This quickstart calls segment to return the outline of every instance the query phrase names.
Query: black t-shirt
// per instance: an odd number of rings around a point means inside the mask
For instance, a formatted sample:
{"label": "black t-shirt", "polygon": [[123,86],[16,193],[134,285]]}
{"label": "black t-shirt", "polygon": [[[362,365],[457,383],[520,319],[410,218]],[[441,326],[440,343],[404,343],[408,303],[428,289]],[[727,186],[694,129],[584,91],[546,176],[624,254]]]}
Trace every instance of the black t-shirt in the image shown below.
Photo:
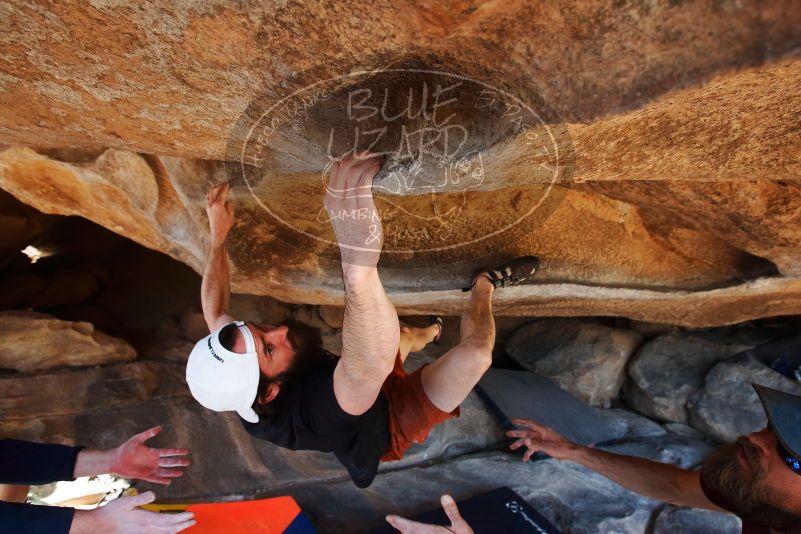
{"label": "black t-shirt", "polygon": [[715,505],[739,516],[742,520],[742,534],[771,534],[769,529],[740,516],[734,508],[728,501],[724,495],[710,487],[705,482],[702,474],[700,477],[700,484],[703,492],[708,499]]}
{"label": "black t-shirt", "polygon": [[375,477],[380,459],[389,447],[388,418],[388,403],[382,392],[371,408],[361,416],[354,416],[343,411],[335,397],[333,385],[333,373],[337,362],[335,361],[321,365],[282,394],[276,402],[277,413],[269,420],[262,416],[259,423],[242,422],[248,432],[253,436],[292,450],[313,450],[334,453],[338,460],[345,466],[354,482],[360,489],[369,486]]}

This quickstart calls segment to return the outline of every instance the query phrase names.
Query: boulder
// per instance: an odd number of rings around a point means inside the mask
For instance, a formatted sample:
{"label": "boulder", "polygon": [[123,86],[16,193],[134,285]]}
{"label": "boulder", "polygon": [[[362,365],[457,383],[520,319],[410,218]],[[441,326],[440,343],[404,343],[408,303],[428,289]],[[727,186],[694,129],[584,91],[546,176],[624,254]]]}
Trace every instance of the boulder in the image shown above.
{"label": "boulder", "polygon": [[637,437],[653,437],[665,435],[667,430],[655,422],[634,412],[623,409],[618,409],[596,408],[595,410],[599,418],[603,420],[608,427],[612,429],[613,439],[629,439]]}
{"label": "boulder", "polygon": [[674,325],[659,323],[655,323],[644,321],[632,320],[629,326],[632,330],[637,331],[645,337],[649,339],[660,335],[668,333],[676,329]]}
{"label": "boulder", "polygon": [[642,340],[642,336],[630,330],[614,328],[578,320],[560,319],[534,322],[517,330],[506,342],[505,348],[510,357],[526,369],[554,380],[559,386],[592,405],[599,406],[609,406],[611,400],[616,397],[624,381],[626,364]]}
{"label": "boulder", "polygon": [[727,513],[721,513],[700,509],[677,507],[669,505],[656,514],[653,526],[652,534],[668,534],[700,532],[707,534],[741,534],[742,522],[737,516]]}
{"label": "boulder", "polygon": [[259,315],[262,324],[278,325],[282,323],[290,317],[292,312],[292,306],[273,298],[267,297],[263,297],[260,301],[260,310]]}
{"label": "boulder", "polygon": [[[262,323],[262,315],[265,310],[262,302],[264,298],[254,295],[235,293],[231,295],[230,304],[230,313],[235,319],[245,321],[251,321],[257,323]],[[267,311],[271,311],[268,305]]]}
{"label": "boulder", "polygon": [[[178,322],[180,330],[180,338],[187,341],[196,341],[208,335],[209,329],[202,312],[189,309],[187,309],[178,316]],[[167,328],[159,328],[162,330],[167,330]]]}
{"label": "boulder", "polygon": [[29,303],[38,295],[42,293],[48,286],[48,278],[39,274],[25,272],[25,273],[10,274],[3,277],[0,281],[0,305],[4,309],[12,309],[27,308]]}
{"label": "boulder", "polygon": [[687,469],[693,469],[699,467],[706,458],[714,451],[715,447],[707,441],[697,438],[680,436],[668,433],[660,436],[644,437],[636,438],[599,446],[601,448],[618,454],[636,456],[662,463],[667,463]]}
{"label": "boulder", "polygon": [[[166,361],[185,364],[191,351],[198,339],[208,334],[208,329],[200,336],[193,339],[186,336],[191,333],[200,333],[197,317],[192,318],[193,323],[192,328],[198,328],[193,332],[189,331],[182,323],[181,318],[169,317],[160,323],[158,327],[140,340],[137,346],[139,350],[139,359]],[[188,310],[184,313],[191,314],[197,313]]]}
{"label": "boulder", "polygon": [[[283,7],[225,1],[207,9],[157,0],[138,10],[121,3],[13,5],[0,21],[0,47],[4,51],[0,121],[0,187],[42,212],[81,216],[202,271],[207,233],[204,208],[207,187],[230,180],[238,218],[229,244],[234,292],[273,296],[292,303],[343,305],[341,273],[329,223],[322,216],[323,172],[334,156],[372,144],[365,131],[384,133],[375,143],[389,158],[375,186],[385,234],[381,281],[400,313],[458,315],[465,298],[458,289],[476,270],[499,258],[536,253],[543,261],[537,284],[497,295],[495,309],[498,315],[574,316],[621,316],[650,322],[698,326],[730,324],[755,318],[801,313],[801,204],[796,117],[801,105],[801,61],[793,51],[801,45],[801,7],[785,0],[757,2],[600,4],[555,0],[545,9],[525,3],[498,3],[460,8],[424,2],[411,8],[390,2],[365,7],[353,0],[325,6],[303,0]],[[392,109],[355,117],[352,96],[366,97],[357,111],[403,106],[410,91],[428,114],[394,113]],[[431,121],[433,86],[450,90],[447,130]],[[441,163],[427,157],[432,148],[411,138],[434,130]],[[464,139],[451,152],[444,139],[458,131]]]}
{"label": "boulder", "polygon": [[739,436],[760,430],[766,426],[767,418],[761,403],[751,384],[755,383],[801,396],[801,384],[787,378],[759,362],[748,353],[744,353],[717,364],[707,374],[703,388],[690,396],[687,406],[690,414],[690,424],[707,435],[724,442],[733,442]]}
{"label": "boulder", "polygon": [[681,423],[665,423],[662,427],[669,433],[684,437],[703,439],[705,434],[688,425]]}
{"label": "boulder", "polygon": [[624,395],[629,405],[644,415],[664,421],[687,423],[690,419],[686,407],[688,397],[703,386],[704,378],[709,370],[717,363],[752,346],[737,337],[705,332],[694,333],[677,331],[661,335],[643,345],[628,363],[629,378],[624,387]]}
{"label": "boulder", "polygon": [[298,306],[292,311],[291,318],[293,319],[320,330],[321,335],[339,333],[339,328],[330,326],[320,315],[318,306],[304,305],[302,306]]}
{"label": "boulder", "polygon": [[[496,316],[626,317],[647,337],[674,325],[704,327],[801,313],[801,138],[797,131],[801,104],[801,4],[785,0],[701,2],[506,2],[460,3],[260,2],[155,0],[132,7],[126,2],[8,2],[0,21],[0,188],[43,213],[83,217],[202,272],[208,231],[204,196],[210,186],[229,181],[237,218],[228,243],[233,291],[232,311],[238,318],[273,323],[297,310],[326,327],[326,346],[335,347],[338,316],[311,307],[344,305],[338,249],[322,206],[325,168],[348,150],[376,146],[388,156],[373,189],[385,229],[380,280],[400,314],[458,316],[468,297],[459,290],[478,269],[513,256],[537,254],[542,268],[530,285],[498,290],[492,302]],[[566,531],[579,532],[642,532],[655,527],[655,505],[576,465],[551,460],[528,465],[500,452],[473,454],[497,446],[499,428],[472,396],[459,420],[448,421],[404,461],[383,470],[374,488],[358,493],[329,455],[287,452],[249,439],[235,416],[209,413],[190,399],[182,382],[183,364],[151,360],[28,377],[0,377],[0,429],[3,435],[108,446],[146,425],[165,423],[163,441],[196,446],[196,470],[161,492],[166,500],[217,499],[292,493],[331,531],[359,530],[389,511],[407,513],[432,505],[443,490],[462,496],[510,484]],[[639,333],[592,324],[567,322],[540,336],[554,345],[540,348],[534,366],[589,402],[604,406],[618,394],[626,360],[640,341]],[[702,388],[682,389],[675,405],[653,386],[659,378],[643,367],[630,396],[662,419],[680,420],[684,402],[694,426],[721,440],[756,424],[753,399],[742,392],[748,379],[782,382],[755,362],[713,361]],[[694,466],[709,446],[675,426],[667,433],[629,413],[609,413],[630,451]],[[99,297],[91,316],[133,304],[131,328],[158,330],[162,314],[147,313],[155,306],[177,317],[186,306],[177,286],[157,296],[124,281],[127,291]],[[201,330],[197,315],[161,329],[169,343],[153,343],[147,357],[181,360]],[[39,233],[24,213],[1,220],[2,262]],[[48,280],[31,278],[0,284],[8,306],[20,306]],[[415,113],[396,113],[410,98],[451,93],[446,124],[436,122],[436,103],[429,100]],[[53,293],[67,303],[94,292],[91,279]],[[678,511],[662,518],[666,529],[692,521]],[[81,325],[79,337],[107,346],[113,343]],[[302,307],[265,305],[265,294]],[[142,265],[140,280],[164,269]],[[31,340],[21,333],[12,343],[27,348]],[[451,152],[452,131],[464,137]]]}
{"label": "boulder", "polygon": [[341,329],[342,327],[344,316],[344,307],[336,306],[328,306],[325,305],[317,307],[317,311],[322,321],[332,329]]}
{"label": "boulder", "polygon": [[107,335],[95,329],[91,323],[63,321],[46,314],[31,312],[0,312],[0,369],[28,372],[47,370],[59,367],[68,367],[87,366],[129,361],[135,359],[137,353],[129,344],[122,340]]}
{"label": "boulder", "polygon": [[47,287],[32,299],[24,304],[25,307],[36,308],[54,308],[60,306],[70,305],[83,303],[99,292],[101,285],[91,266],[77,266],[73,268],[57,271],[48,281]]}
{"label": "boulder", "polygon": [[83,264],[45,274],[34,272],[9,272],[0,282],[0,308],[5,309],[48,309],[81,304],[97,294],[101,286],[96,267]]}
{"label": "boulder", "polygon": [[[236,320],[251,321],[259,325],[279,325],[293,314],[290,306],[268,297],[235,294],[231,296],[230,312]],[[195,342],[209,334],[209,328],[200,309],[195,305],[182,311],[177,317],[178,329],[173,328],[168,322],[160,324],[158,331],[161,339],[156,343],[163,345],[172,338],[177,337],[182,340]]]}

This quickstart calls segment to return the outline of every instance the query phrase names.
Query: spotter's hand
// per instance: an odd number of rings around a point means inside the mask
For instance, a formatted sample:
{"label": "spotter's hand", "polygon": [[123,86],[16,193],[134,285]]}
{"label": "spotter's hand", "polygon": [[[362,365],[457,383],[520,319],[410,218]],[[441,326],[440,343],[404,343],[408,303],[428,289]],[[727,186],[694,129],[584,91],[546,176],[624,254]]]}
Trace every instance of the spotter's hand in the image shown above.
{"label": "spotter's hand", "polygon": [[158,484],[169,484],[175,478],[180,477],[183,473],[182,469],[191,463],[186,457],[189,451],[185,449],[163,449],[146,447],[145,442],[160,433],[162,427],[156,426],[134,436],[115,449],[111,450],[111,472],[123,477],[139,479]]}
{"label": "spotter's hand", "polygon": [[120,497],[110,502],[105,506],[88,511],[76,510],[68,534],[176,534],[195,525],[194,514],[190,512],[174,513],[158,513],[144,510],[138,507],[154,502],[155,496],[152,492],[146,492],[139,495],[127,497]]}
{"label": "spotter's hand", "polygon": [[513,419],[512,422],[516,425],[523,428],[506,432],[506,437],[517,438],[510,446],[511,451],[525,446],[526,450],[523,456],[523,461],[528,461],[537,452],[542,452],[556,459],[567,459],[577,446],[552,429],[531,420],[523,419]]}
{"label": "spotter's hand", "polygon": [[462,518],[455,502],[450,495],[444,495],[440,498],[443,509],[451,522],[450,527],[426,524],[414,521],[394,515],[387,516],[386,519],[392,526],[402,534],[473,534],[474,532],[468,523]]}

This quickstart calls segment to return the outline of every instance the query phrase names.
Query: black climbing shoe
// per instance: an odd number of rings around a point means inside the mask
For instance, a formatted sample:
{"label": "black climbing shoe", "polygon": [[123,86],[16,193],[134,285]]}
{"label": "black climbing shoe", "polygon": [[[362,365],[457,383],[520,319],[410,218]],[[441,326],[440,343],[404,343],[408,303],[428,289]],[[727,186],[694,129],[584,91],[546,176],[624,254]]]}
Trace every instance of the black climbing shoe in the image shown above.
{"label": "black climbing shoe", "polygon": [[[492,283],[495,288],[519,285],[534,275],[539,266],[539,259],[534,256],[526,256],[514,259],[507,263],[497,267],[480,272],[477,276],[484,276]],[[470,291],[476,283],[474,282],[468,287],[463,288],[463,292]]]}
{"label": "black climbing shoe", "polygon": [[443,322],[442,317],[433,315],[428,317],[428,324],[431,325],[435,324],[439,326],[439,331],[432,341],[435,345],[439,345],[440,340],[443,328]]}

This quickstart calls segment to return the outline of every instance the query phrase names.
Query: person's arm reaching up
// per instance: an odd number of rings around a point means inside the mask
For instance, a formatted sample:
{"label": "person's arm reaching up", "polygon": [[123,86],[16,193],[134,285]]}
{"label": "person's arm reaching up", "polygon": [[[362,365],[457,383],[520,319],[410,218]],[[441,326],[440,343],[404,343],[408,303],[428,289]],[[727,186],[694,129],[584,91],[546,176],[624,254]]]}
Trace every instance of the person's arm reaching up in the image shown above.
{"label": "person's arm reaching up", "polygon": [[510,447],[513,451],[523,447],[527,448],[522,460],[527,461],[537,452],[543,452],[554,458],[576,462],[610,479],[631,491],[650,498],[679,506],[702,508],[722,512],[726,511],[714,505],[703,493],[698,472],[633,456],[620,455],[572,443],[553,430],[530,420],[514,418],[513,423],[524,428],[507,432],[506,436],[518,438]]}
{"label": "person's arm reaching up", "polygon": [[[114,473],[127,478],[135,478],[168,485],[172,479],[182,475],[181,468],[189,465],[186,449],[151,449],[143,443],[160,432],[160,427],[154,427],[131,438],[118,447],[108,450],[100,450],[32,443],[18,440],[0,440],[0,482],[38,484],[108,473]],[[137,509],[137,507],[155,499],[151,491],[139,496],[120,498],[101,508],[87,511],[75,511],[69,508],[0,502],[0,523],[15,532],[46,532],[50,534],[96,534],[100,532],[111,534],[130,533],[142,534],[178,532],[194,524],[193,513],[164,515]]]}
{"label": "person's arm reaching up", "polygon": [[372,197],[373,178],[380,168],[380,159],[364,153],[346,158],[332,166],[326,194],[325,203],[340,249],[345,290],[345,310],[342,334],[342,356],[334,372],[334,392],[341,409],[352,415],[361,415],[373,405],[385,379],[392,370],[399,345],[400,328],[396,310],[386,295],[378,275],[377,266],[383,242],[383,227]]}
{"label": "person's arm reaching up", "polygon": [[234,221],[234,210],[232,204],[226,201],[229,185],[226,183],[209,190],[207,194],[207,205],[206,209],[209,220],[210,230],[209,242],[207,248],[207,257],[202,280],[201,291],[201,299],[204,318],[210,330],[213,331],[234,320],[229,314],[230,288],[228,259],[225,246],[226,240]]}

